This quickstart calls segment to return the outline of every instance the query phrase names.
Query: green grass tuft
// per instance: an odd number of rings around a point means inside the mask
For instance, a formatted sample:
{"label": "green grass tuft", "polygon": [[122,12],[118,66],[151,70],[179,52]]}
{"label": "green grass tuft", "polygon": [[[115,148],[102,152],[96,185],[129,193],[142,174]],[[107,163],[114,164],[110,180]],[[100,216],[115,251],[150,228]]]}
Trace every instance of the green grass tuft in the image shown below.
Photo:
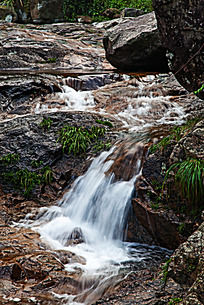
{"label": "green grass tuft", "polygon": [[75,156],[82,153],[86,153],[90,147],[92,143],[93,143],[97,142],[99,138],[103,137],[105,133],[105,128],[97,127],[98,126],[93,126],[89,129],[84,127],[79,127],[66,125],[61,129],[60,134],[57,141],[61,143],[62,145],[62,149],[63,153],[74,154]]}
{"label": "green grass tuft", "polygon": [[174,176],[175,186],[178,191],[181,198],[186,198],[189,203],[191,207],[201,205],[204,203],[204,160],[191,159],[172,164],[168,170],[167,170],[162,188],[162,192],[163,191],[169,176],[172,171],[176,171]]}

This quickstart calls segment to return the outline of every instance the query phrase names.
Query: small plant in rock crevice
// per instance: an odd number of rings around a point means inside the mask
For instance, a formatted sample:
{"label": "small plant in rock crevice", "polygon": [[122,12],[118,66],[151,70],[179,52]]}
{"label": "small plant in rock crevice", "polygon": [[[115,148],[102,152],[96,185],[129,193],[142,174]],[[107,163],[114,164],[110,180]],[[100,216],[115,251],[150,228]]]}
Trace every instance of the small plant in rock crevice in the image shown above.
{"label": "small plant in rock crevice", "polygon": [[99,119],[94,120],[97,122],[95,123],[103,124],[101,125],[108,126],[110,128],[114,127],[113,126],[113,124],[109,121],[105,120],[107,121],[104,121]]}
{"label": "small plant in rock crevice", "polygon": [[105,132],[105,128],[98,127],[96,126],[92,126],[91,128],[79,127],[66,125],[61,129],[60,134],[57,140],[59,142],[62,144],[62,149],[63,153],[67,152],[66,153],[75,155],[75,156],[82,153],[86,153],[93,143],[98,141],[98,139],[104,136]]}
{"label": "small plant in rock crevice", "polygon": [[170,257],[165,263],[162,268],[162,281],[164,285],[165,286],[167,282],[168,277],[168,273],[169,265],[172,259]]}
{"label": "small plant in rock crevice", "polygon": [[48,131],[50,128],[53,122],[51,119],[52,118],[47,117],[49,118],[43,118],[43,119],[40,124],[41,129],[42,128],[46,131]]}
{"label": "small plant in rock crevice", "polygon": [[182,298],[174,297],[176,298],[173,298],[169,301],[168,305],[174,305],[180,303],[182,300]]}

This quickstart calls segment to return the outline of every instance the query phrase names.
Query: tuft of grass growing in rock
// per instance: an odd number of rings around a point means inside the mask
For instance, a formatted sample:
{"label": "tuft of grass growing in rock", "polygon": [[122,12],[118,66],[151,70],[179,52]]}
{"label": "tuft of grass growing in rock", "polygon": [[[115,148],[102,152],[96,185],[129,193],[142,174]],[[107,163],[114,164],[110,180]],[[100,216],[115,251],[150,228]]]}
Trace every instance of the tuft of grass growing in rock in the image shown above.
{"label": "tuft of grass growing in rock", "polygon": [[40,127],[44,129],[44,131],[48,131],[50,128],[53,122],[51,119],[52,118],[47,117],[49,118],[43,118],[43,119],[40,124]]}
{"label": "tuft of grass growing in rock", "polygon": [[177,162],[171,165],[167,171],[165,177],[162,188],[162,193],[166,185],[167,180],[169,176],[172,171],[174,173],[173,180],[174,178],[175,187],[181,199],[187,199],[187,203],[191,211],[194,207],[196,210],[203,206],[204,202],[204,160],[193,159],[189,159],[181,162]]}
{"label": "tuft of grass growing in rock", "polygon": [[86,153],[92,145],[92,144],[97,143],[99,139],[103,137],[105,134],[105,128],[94,126],[90,128],[80,127],[66,125],[61,129],[60,134],[57,140],[59,142],[62,144],[62,149],[63,153],[73,154],[75,156],[84,153]]}

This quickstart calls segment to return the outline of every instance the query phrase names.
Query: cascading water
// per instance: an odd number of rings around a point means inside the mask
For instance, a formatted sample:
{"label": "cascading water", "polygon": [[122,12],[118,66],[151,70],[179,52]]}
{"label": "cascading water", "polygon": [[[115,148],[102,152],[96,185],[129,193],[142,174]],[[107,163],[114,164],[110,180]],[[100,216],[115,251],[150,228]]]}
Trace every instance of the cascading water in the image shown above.
{"label": "cascading water", "polygon": [[[114,174],[107,174],[114,161],[110,159],[114,148],[108,152],[103,152],[98,158],[94,159],[90,167],[84,176],[78,178],[69,192],[64,195],[58,206],[54,206],[50,208],[32,224],[41,235],[54,249],[59,249],[70,250],[86,259],[86,265],[80,266],[83,270],[82,282],[90,281],[90,277],[96,283],[98,280],[97,291],[100,287],[101,293],[97,292],[100,296],[105,288],[118,273],[119,269],[118,265],[123,261],[131,260],[122,241],[127,213],[129,209],[131,199],[134,188],[135,181],[141,170],[141,160],[138,159],[136,169],[133,178],[128,181],[114,181]],[[81,297],[85,304],[91,304],[96,297],[95,289],[89,287],[91,293]],[[80,234],[81,243],[74,245],[70,242],[70,237],[73,233]],[[68,264],[67,270],[79,268],[78,264],[69,265]],[[71,301],[72,297],[67,296],[68,304],[76,304]],[[101,283],[101,276],[103,280]]]}
{"label": "cascading water", "polygon": [[[86,174],[76,180],[70,191],[66,193],[58,205],[41,211],[39,218],[29,225],[37,230],[45,241],[54,249],[71,251],[85,259],[85,264],[74,263],[66,265],[66,270],[71,272],[80,268],[82,274],[78,291],[78,295],[73,296],[67,295],[55,295],[63,300],[64,304],[93,304],[110,285],[114,285],[123,275],[123,266],[132,261],[137,264],[144,262],[152,257],[159,249],[153,247],[129,244],[123,242],[126,220],[136,180],[141,173],[145,152],[144,146],[142,146],[143,153],[138,153],[138,144],[130,148],[125,143],[124,147],[132,156],[132,161],[128,158],[124,161],[125,153],[121,157],[121,150],[116,147],[109,152],[104,152],[94,160]],[[135,131],[145,127],[156,126],[160,124],[181,123],[185,115],[182,106],[170,101],[170,96],[163,96],[161,92],[155,95],[146,89],[145,84],[140,81],[137,90],[133,87],[132,96],[126,96],[125,101],[117,101],[119,109],[115,108],[114,101],[104,108],[96,107],[95,99],[91,91],[76,91],[64,83],[62,87],[62,93],[58,93],[58,99],[63,100],[65,104],[60,110],[70,110],[100,112],[110,115],[114,111],[114,117],[130,130]],[[132,169],[131,173],[125,168],[128,162]],[[37,112],[44,110],[38,105]],[[117,174],[122,171],[123,175]],[[120,161],[116,161],[118,156]]]}

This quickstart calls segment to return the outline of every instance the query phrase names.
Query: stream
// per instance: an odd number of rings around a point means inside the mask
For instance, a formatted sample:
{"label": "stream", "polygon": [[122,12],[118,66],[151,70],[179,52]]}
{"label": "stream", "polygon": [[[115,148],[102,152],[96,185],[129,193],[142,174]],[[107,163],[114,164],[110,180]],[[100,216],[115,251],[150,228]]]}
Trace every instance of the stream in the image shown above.
{"label": "stream", "polygon": [[[84,91],[76,90],[77,82],[73,83],[73,79],[67,78],[63,79],[61,93],[53,93],[49,98],[50,106],[46,100],[43,104],[38,102],[33,110],[38,114],[59,111],[84,111],[102,114],[120,121],[122,131],[126,133],[126,138],[119,142],[108,151],[103,152],[93,160],[87,172],[82,176],[76,179],[72,187],[57,204],[48,208],[41,208],[38,215],[34,221],[27,217],[20,226],[31,228],[39,232],[43,241],[52,249],[70,251],[85,260],[83,264],[77,262],[66,264],[65,269],[70,273],[80,272],[78,295],[67,294],[65,290],[63,294],[53,293],[53,295],[61,300],[61,304],[80,305],[90,305],[95,303],[109,288],[114,286],[135,270],[146,268],[168,258],[172,251],[156,246],[126,242],[127,218],[131,208],[131,198],[136,196],[135,191],[135,183],[141,174],[143,163],[146,153],[145,144],[150,140],[144,135],[144,131],[151,133],[149,129],[182,124],[187,116],[181,104],[171,101],[170,97],[157,94],[152,90],[154,83],[158,76],[150,75],[139,80],[137,84],[137,92],[127,97],[125,107],[114,112],[114,103],[108,107],[104,105],[96,105],[93,91],[89,90]],[[126,167],[117,160],[123,158],[122,151],[133,159],[134,167],[127,157]],[[52,107],[51,100],[64,100],[62,107]],[[128,167],[128,163],[131,168],[127,178],[124,174]],[[115,173],[115,168],[122,174],[119,178]],[[128,82],[130,77],[126,76],[124,81]],[[153,85],[147,90],[147,83]],[[137,132],[137,140],[132,136]],[[133,92],[136,87],[132,86]],[[67,85],[72,83],[72,87]]]}

